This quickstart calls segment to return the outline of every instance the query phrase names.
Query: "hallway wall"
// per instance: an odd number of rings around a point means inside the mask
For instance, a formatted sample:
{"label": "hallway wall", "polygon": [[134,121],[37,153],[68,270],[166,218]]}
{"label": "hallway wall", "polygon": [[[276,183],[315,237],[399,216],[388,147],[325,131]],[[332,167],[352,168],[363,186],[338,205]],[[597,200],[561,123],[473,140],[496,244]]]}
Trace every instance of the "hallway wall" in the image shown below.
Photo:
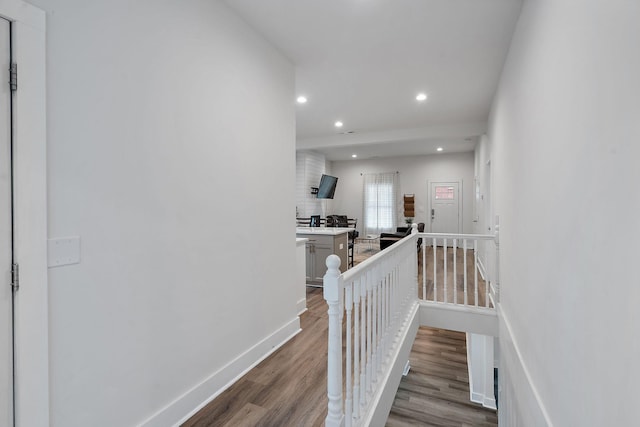
{"label": "hallway wall", "polygon": [[[640,193],[637,188],[640,181],[640,120],[640,52],[638,48],[640,3],[626,0],[598,1],[527,0],[524,6],[503,72],[489,123],[495,211],[500,217],[501,234],[500,254],[504,340],[511,362],[517,361],[516,372],[502,372],[512,384],[505,384],[500,404],[518,408],[517,425],[541,425],[545,422],[560,426],[636,425],[640,368],[636,361],[640,353],[639,312],[640,289],[635,271],[640,235]],[[536,393],[541,407],[537,414],[526,413]],[[521,382],[530,380],[530,391]]]}
{"label": "hallway wall", "polygon": [[430,217],[427,212],[429,203],[428,198],[429,189],[427,184],[427,180],[450,179],[462,179],[461,200],[462,224],[464,233],[472,233],[474,166],[474,152],[464,152],[462,153],[446,153],[431,155],[407,157],[398,157],[340,161],[331,162],[332,173],[339,178],[334,199],[329,201],[328,214],[345,214],[353,218],[358,218],[358,226],[362,234],[363,224],[363,178],[361,174],[370,173],[399,172],[398,179],[399,184],[397,210],[397,226],[405,226],[403,206],[403,194],[415,194],[416,215],[414,219],[414,223],[425,222],[425,231],[429,232],[430,222]]}
{"label": "hallway wall", "polygon": [[48,204],[49,238],[81,236],[80,264],[49,269],[50,317],[51,426],[130,426],[149,421],[149,425],[171,425],[298,329],[294,269],[285,266],[295,265],[294,218],[295,147],[294,76],[292,64],[218,0],[130,1],[32,0],[47,13]]}

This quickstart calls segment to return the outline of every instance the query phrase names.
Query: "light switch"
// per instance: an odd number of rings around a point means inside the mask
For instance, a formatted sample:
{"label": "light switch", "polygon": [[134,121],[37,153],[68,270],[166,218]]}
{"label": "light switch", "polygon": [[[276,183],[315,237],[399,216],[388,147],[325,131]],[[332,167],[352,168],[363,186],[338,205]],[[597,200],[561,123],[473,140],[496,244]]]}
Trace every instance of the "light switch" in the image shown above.
{"label": "light switch", "polygon": [[81,263],[80,262],[80,236],[73,236],[71,237],[48,239],[48,267],[54,267]]}

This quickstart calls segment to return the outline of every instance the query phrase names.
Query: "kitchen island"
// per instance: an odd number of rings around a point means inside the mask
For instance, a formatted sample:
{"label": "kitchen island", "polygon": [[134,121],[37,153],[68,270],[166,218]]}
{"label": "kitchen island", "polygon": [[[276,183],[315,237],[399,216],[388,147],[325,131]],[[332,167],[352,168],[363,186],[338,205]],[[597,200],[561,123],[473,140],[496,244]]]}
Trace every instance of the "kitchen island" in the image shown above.
{"label": "kitchen island", "polygon": [[323,277],[326,272],[326,258],[333,253],[341,259],[340,270],[343,273],[348,267],[348,232],[353,231],[353,228],[341,227],[296,227],[296,237],[308,239],[305,244],[306,272],[306,283],[310,286],[322,286],[323,281]]}

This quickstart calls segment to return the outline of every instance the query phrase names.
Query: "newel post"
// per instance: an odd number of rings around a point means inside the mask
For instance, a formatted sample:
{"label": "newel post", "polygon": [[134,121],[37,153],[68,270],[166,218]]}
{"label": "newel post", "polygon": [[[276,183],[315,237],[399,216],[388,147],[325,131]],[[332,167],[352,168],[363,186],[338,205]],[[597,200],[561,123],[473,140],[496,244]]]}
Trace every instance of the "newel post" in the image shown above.
{"label": "newel post", "polygon": [[337,255],[333,254],[326,258],[327,271],[323,279],[323,291],[324,297],[328,305],[328,363],[327,378],[328,412],[325,422],[325,427],[338,427],[343,425],[344,417],[342,402],[342,338],[341,309],[341,293],[342,293],[339,268],[341,261]]}
{"label": "newel post", "polygon": [[[411,292],[417,297],[418,293],[417,292],[418,285],[419,271],[418,261],[417,257],[414,258],[412,257],[413,260],[411,265],[412,267],[412,275],[411,279],[412,281],[412,285],[411,290],[416,292]],[[418,225],[413,222],[412,227],[411,235],[418,234]],[[417,243],[420,239],[415,239]]]}

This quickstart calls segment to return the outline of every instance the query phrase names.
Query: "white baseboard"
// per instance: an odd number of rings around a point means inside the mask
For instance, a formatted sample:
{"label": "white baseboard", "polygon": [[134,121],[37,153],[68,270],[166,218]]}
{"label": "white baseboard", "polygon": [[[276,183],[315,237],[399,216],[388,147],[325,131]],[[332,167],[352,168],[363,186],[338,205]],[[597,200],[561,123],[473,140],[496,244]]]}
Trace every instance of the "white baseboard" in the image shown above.
{"label": "white baseboard", "polygon": [[298,317],[299,316],[306,311],[307,311],[306,301],[306,297],[301,299],[297,302],[296,308],[296,312],[298,313]]}
{"label": "white baseboard", "polygon": [[178,426],[187,420],[207,404],[238,380],[250,370],[287,342],[301,331],[299,317],[296,317],[282,327],[237,357],[222,368],[188,391],[139,425],[141,427]]}
{"label": "white baseboard", "polygon": [[[491,351],[490,371],[491,375],[491,379],[489,384],[485,383],[483,387],[477,387],[475,380],[475,375],[479,375],[481,384],[488,379],[486,378],[487,358],[473,358],[472,351],[472,346],[474,342],[470,333],[466,333],[467,361],[469,383],[470,395],[470,401],[480,404],[484,407],[495,410],[497,409],[496,402],[494,395],[493,368],[495,364],[493,358],[493,351]],[[477,370],[477,364],[482,365],[480,374]],[[493,349],[493,340],[491,349]],[[482,353],[486,356],[486,352]]]}
{"label": "white baseboard", "polygon": [[486,269],[483,263],[479,256],[477,259],[478,271],[479,271],[482,278],[485,282],[487,280],[486,271]]}
{"label": "white baseboard", "polygon": [[489,397],[486,396],[480,393],[471,393],[471,398],[470,400],[475,403],[481,404],[483,407],[494,410],[497,409],[496,402],[495,398]]}
{"label": "white baseboard", "polygon": [[498,375],[499,379],[499,394],[498,399],[500,419],[513,421],[513,425],[524,426],[553,426],[553,425],[523,359],[509,322],[500,304],[498,305],[500,336],[499,342],[500,360]]}
{"label": "white baseboard", "polygon": [[484,395],[480,393],[476,392],[471,392],[471,395],[470,400],[475,403],[482,404],[484,400]]}
{"label": "white baseboard", "polygon": [[494,397],[489,397],[485,396],[484,400],[480,403],[484,406],[483,407],[496,410],[497,408],[497,403]]}

